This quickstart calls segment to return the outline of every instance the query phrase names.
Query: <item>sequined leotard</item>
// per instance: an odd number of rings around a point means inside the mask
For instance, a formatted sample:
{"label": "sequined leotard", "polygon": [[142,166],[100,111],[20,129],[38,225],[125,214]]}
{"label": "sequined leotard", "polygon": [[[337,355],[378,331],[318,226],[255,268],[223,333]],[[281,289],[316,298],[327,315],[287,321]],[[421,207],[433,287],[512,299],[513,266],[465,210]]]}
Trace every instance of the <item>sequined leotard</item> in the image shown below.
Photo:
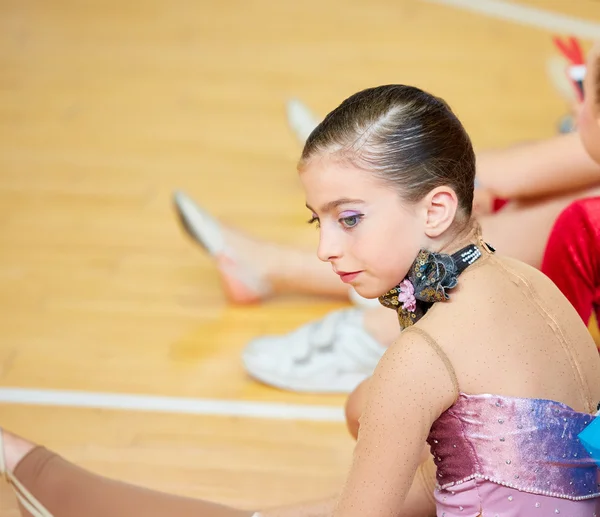
{"label": "sequined leotard", "polygon": [[577,412],[562,403],[549,400],[507,397],[490,395],[469,395],[461,393],[457,402],[433,424],[428,440],[436,463],[438,487],[435,492],[439,517],[482,516],[496,517],[561,515],[572,517],[589,517],[600,516],[600,490],[597,466],[576,436],[594,419],[591,415]]}

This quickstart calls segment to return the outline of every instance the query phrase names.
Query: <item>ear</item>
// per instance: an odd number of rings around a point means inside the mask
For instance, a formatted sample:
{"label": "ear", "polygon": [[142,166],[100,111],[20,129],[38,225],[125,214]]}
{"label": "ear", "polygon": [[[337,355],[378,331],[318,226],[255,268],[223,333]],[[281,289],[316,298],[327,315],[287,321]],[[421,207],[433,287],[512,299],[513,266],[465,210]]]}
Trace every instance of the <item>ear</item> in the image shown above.
{"label": "ear", "polygon": [[445,186],[434,188],[425,198],[426,217],[425,232],[429,238],[434,238],[438,237],[450,228],[455,219],[458,208],[458,201],[456,193],[452,188]]}

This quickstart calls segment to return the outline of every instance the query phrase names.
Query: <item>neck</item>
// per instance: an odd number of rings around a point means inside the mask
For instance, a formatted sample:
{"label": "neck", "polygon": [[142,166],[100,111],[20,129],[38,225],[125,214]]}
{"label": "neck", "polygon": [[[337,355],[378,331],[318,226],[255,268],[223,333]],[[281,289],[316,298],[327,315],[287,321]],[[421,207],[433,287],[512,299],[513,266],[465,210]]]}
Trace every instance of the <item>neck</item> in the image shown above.
{"label": "neck", "polygon": [[445,239],[437,239],[434,246],[421,250],[412,265],[403,281],[379,298],[380,303],[386,307],[393,309],[397,312],[401,328],[405,328],[414,324],[424,315],[435,302],[446,301],[450,298],[449,291],[456,287],[459,275],[483,255],[482,247],[490,252],[494,252],[483,243],[479,224],[472,218],[468,223],[459,228],[454,232],[449,232]]}
{"label": "neck", "polygon": [[481,229],[479,224],[474,218],[470,218],[466,223],[457,223],[454,227],[450,229],[437,239],[431,241],[430,247],[426,248],[431,251],[439,253],[452,254],[470,244],[480,245],[481,241]]}

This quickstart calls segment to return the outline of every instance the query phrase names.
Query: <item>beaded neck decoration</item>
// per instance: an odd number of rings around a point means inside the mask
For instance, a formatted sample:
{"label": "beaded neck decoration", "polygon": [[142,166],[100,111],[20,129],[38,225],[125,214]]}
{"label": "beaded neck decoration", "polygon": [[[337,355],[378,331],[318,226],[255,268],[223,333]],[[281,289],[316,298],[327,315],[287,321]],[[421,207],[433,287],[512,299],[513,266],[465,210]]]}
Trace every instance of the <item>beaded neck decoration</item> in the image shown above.
{"label": "beaded neck decoration", "polygon": [[[412,325],[422,317],[435,302],[442,302],[450,299],[447,291],[456,287],[459,275],[469,266],[481,257],[482,253],[476,245],[470,244],[451,255],[421,250],[417,256],[405,279],[395,287],[379,298],[381,304],[396,311],[398,315],[400,326],[406,328]],[[487,248],[494,252],[493,248],[486,244]]]}

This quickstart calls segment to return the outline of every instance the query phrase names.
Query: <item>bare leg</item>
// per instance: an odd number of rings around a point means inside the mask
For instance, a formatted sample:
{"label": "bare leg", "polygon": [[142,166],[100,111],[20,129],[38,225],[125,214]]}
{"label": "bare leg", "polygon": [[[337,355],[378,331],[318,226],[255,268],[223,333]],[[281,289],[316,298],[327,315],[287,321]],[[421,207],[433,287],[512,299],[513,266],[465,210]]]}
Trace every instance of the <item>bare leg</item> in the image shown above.
{"label": "bare leg", "polygon": [[[249,236],[233,228],[222,226],[224,238],[227,245],[232,251],[236,264],[234,268],[241,280],[244,280],[245,271],[250,271],[269,285],[271,294],[279,294],[292,292],[306,294],[319,294],[347,299],[348,295],[348,288],[331,269],[330,265],[319,260],[316,256],[315,250],[306,250],[299,247],[286,246],[263,241]],[[229,294],[233,301],[243,301],[243,296],[239,296],[235,288],[229,288]]]}
{"label": "bare leg", "polygon": [[267,277],[275,292],[295,292],[307,294],[320,294],[347,299],[349,289],[332,270],[330,264],[322,262],[317,258],[314,250],[308,251],[281,246],[277,246],[271,261],[272,265],[267,272]]}

